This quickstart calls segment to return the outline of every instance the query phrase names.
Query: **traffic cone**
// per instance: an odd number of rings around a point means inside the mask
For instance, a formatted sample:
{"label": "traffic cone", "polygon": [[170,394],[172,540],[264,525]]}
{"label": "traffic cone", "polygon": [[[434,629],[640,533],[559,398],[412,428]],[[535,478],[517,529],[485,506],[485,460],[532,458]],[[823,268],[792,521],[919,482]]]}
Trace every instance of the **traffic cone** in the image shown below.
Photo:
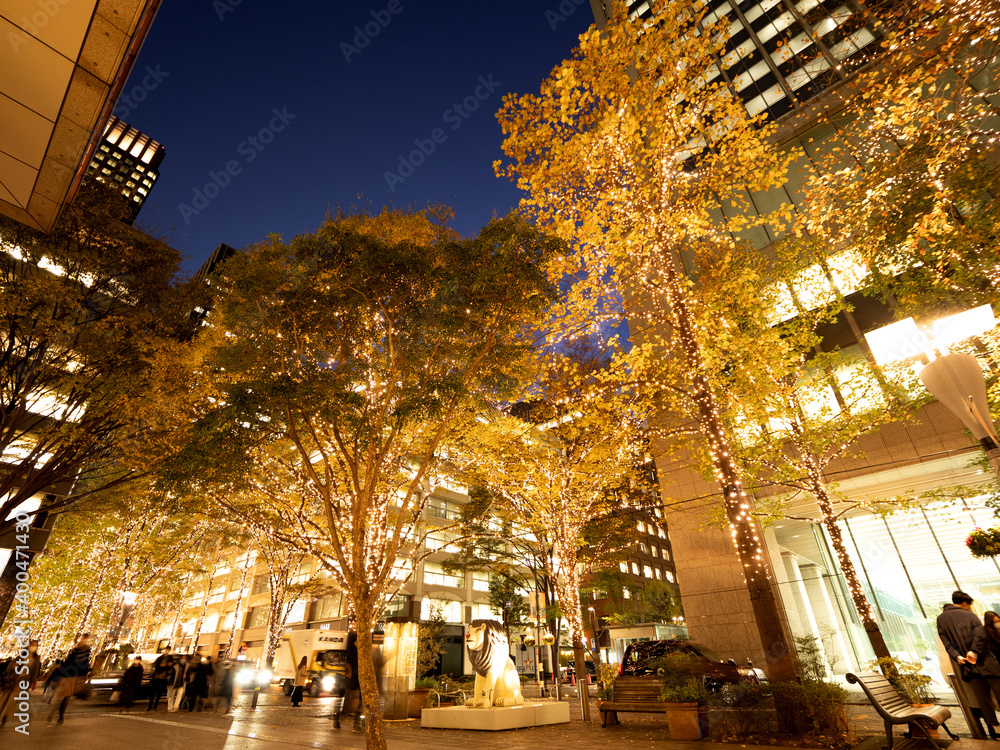
{"label": "traffic cone", "polygon": [[576,686],[575,675],[575,674],[570,676],[570,685],[572,686]]}
{"label": "traffic cone", "polygon": [[588,672],[587,677],[587,685],[592,685],[592,677]]}

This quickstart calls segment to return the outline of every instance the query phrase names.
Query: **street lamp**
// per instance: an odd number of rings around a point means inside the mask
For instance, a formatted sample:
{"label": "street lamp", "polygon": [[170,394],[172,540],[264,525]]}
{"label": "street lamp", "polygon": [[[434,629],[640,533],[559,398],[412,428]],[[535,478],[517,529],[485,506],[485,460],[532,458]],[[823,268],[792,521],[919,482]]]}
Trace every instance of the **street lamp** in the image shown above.
{"label": "street lamp", "polygon": [[[948,353],[946,346],[991,329],[997,324],[991,306],[985,305],[932,322],[927,330],[919,329],[911,317],[869,333],[865,337],[877,362],[885,364],[924,354],[931,361],[919,370],[918,376],[925,387],[933,396],[955,414],[980,443],[996,473],[1000,476],[1000,438],[989,413],[984,375],[978,360],[973,355]],[[940,356],[934,356],[933,349],[943,352]]]}

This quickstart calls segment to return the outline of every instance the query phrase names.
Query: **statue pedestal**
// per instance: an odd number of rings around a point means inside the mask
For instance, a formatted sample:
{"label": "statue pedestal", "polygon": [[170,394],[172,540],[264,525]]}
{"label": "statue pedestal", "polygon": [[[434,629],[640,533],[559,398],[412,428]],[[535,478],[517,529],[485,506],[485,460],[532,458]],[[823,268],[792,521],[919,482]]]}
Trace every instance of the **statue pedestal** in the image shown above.
{"label": "statue pedestal", "polygon": [[421,728],[459,729],[488,731],[496,731],[570,722],[569,702],[526,702],[522,705],[510,707],[470,708],[459,706],[432,709],[424,708],[421,715]]}

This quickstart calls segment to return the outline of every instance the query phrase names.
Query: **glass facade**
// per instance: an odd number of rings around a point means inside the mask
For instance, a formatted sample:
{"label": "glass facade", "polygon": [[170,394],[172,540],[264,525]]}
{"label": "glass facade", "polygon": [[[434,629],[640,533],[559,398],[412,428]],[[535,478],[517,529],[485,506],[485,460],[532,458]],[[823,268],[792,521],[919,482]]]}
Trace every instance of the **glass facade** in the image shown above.
{"label": "glass facade", "polygon": [[[1000,564],[994,559],[976,559],[964,543],[972,528],[994,524],[993,513],[981,499],[938,501],[884,517],[864,512],[850,514],[838,522],[848,551],[892,655],[922,665],[942,691],[947,684],[941,673],[936,618],[955,589],[965,590],[977,600],[974,609],[980,616],[987,610],[1000,611]],[[779,585],[794,637],[814,637],[819,641],[831,676],[862,668],[875,657],[849,595],[846,582],[823,525],[800,521],[783,521],[774,525],[772,551],[780,555]]]}

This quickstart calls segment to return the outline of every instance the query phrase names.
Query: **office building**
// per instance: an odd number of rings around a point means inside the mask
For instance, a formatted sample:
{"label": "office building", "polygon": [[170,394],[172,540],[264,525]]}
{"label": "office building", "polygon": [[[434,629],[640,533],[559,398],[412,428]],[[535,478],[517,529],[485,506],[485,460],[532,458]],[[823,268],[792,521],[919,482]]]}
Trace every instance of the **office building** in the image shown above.
{"label": "office building", "polygon": [[0,81],[0,212],[30,227],[46,232],[52,229],[63,207],[72,201],[104,133],[104,129],[160,5],[160,0],[122,0],[112,3],[87,0],[70,2],[32,3],[6,3],[0,14],[0,70],[5,71]]}
{"label": "office building", "polygon": [[92,179],[110,185],[120,192],[128,203],[132,222],[136,218],[159,176],[159,167],[165,155],[165,150],[163,146],[115,117],[111,117],[105,129],[104,134],[95,151],[86,172],[86,179]]}

